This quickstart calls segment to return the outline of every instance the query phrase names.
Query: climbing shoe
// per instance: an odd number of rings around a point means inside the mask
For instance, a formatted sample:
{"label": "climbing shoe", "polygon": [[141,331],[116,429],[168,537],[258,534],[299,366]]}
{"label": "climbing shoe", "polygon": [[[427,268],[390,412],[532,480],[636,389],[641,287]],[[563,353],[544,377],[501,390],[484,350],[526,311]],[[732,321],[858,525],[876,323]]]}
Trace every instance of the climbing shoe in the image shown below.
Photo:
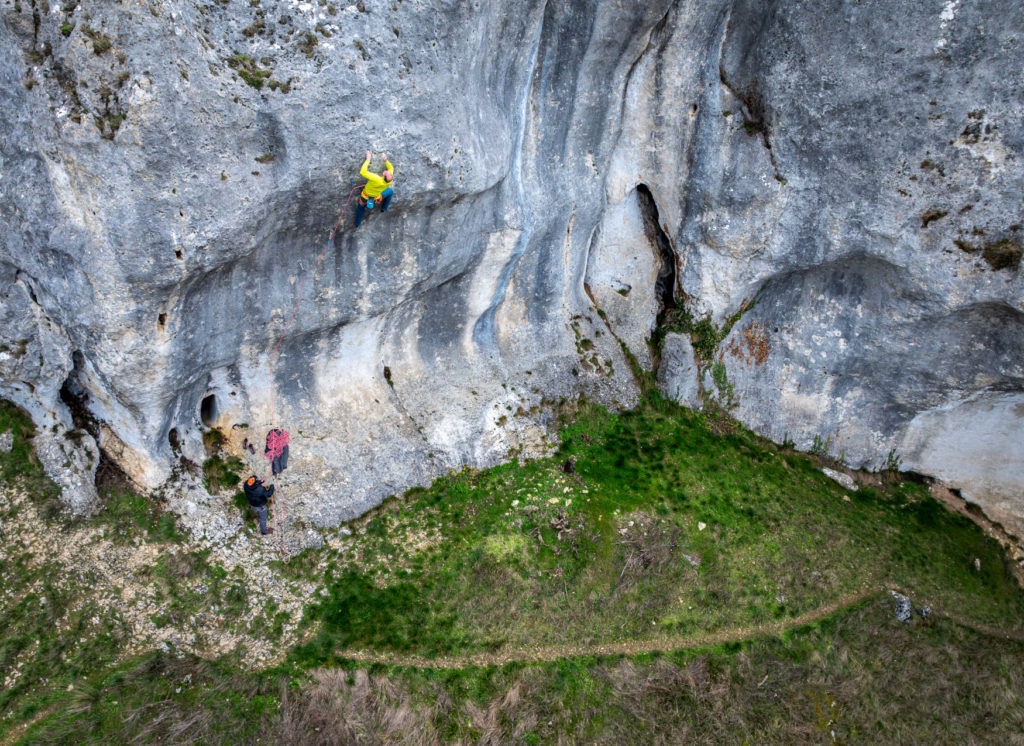
{"label": "climbing shoe", "polygon": [[263,535],[268,535],[273,533],[273,528],[270,528],[265,531],[261,531],[262,536]]}

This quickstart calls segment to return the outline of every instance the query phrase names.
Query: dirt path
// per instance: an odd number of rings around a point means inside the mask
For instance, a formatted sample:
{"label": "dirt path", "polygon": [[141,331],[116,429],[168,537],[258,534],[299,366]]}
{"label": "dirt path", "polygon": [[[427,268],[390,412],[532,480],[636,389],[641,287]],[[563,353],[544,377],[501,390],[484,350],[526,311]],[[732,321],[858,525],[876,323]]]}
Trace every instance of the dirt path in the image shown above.
{"label": "dirt path", "polygon": [[654,652],[666,652],[699,648],[781,634],[789,630],[819,621],[885,592],[876,588],[850,594],[798,616],[760,625],[741,627],[685,636],[672,636],[589,645],[569,645],[541,646],[507,650],[496,653],[487,653],[431,658],[421,656],[362,650],[341,650],[338,657],[353,661],[419,668],[456,669],[474,666],[491,666],[517,662],[524,663],[551,662],[566,658],[602,655],[635,655]]}
{"label": "dirt path", "polygon": [[[876,588],[852,593],[797,616],[760,625],[741,627],[685,636],[673,636],[590,645],[566,645],[540,646],[506,650],[496,653],[482,653],[431,658],[417,655],[361,650],[342,650],[337,653],[340,658],[357,662],[403,667],[437,669],[455,669],[501,665],[515,662],[520,663],[552,662],[567,658],[606,655],[634,655],[695,649],[777,635],[824,619],[876,597],[884,596],[890,590]],[[984,635],[1024,642],[1024,630],[1003,630],[983,625],[951,614],[939,612],[939,616]]]}

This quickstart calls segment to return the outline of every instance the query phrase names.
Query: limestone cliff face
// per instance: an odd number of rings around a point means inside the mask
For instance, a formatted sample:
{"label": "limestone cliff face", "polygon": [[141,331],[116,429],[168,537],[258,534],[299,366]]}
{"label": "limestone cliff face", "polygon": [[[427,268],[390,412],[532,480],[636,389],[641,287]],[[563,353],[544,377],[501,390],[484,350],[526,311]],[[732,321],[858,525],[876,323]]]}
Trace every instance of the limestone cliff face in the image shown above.
{"label": "limestone cliff face", "polygon": [[[65,399],[79,393],[99,423],[100,446],[145,487],[171,486],[169,497],[196,529],[232,525],[199,519],[218,508],[178,467],[181,457],[200,462],[205,427],[262,435],[273,420],[291,431],[294,455],[286,495],[298,523],[333,524],[445,469],[543,450],[543,399],[584,392],[601,401],[628,407],[638,393],[619,339],[648,367],[657,362],[646,342],[662,308],[674,304],[723,326],[745,308],[712,358],[696,361],[686,336],[670,335],[658,376],[670,393],[697,406],[700,385],[760,432],[809,448],[816,438],[852,463],[880,466],[891,451],[907,466],[943,476],[1007,516],[1024,515],[1020,412],[1024,406],[1024,286],[1020,273],[1024,8],[1008,2],[670,2],[475,3],[364,0],[356,4],[213,2],[3,2],[0,8],[0,321],[0,395],[29,407],[52,450],[44,459],[76,510],[89,510],[96,447],[73,428]],[[350,211],[333,244],[326,245],[367,149],[386,152],[396,167],[396,197],[388,214],[373,213],[354,231]],[[270,366],[267,353],[288,329]]]}

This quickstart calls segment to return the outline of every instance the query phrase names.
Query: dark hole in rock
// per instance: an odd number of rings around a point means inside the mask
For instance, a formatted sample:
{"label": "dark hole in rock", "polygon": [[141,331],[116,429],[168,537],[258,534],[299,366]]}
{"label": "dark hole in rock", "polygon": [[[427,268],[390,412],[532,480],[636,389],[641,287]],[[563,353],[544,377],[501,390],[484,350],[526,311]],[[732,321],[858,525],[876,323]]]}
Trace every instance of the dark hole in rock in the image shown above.
{"label": "dark hole in rock", "polygon": [[175,255],[176,259],[180,260],[183,259],[183,250],[181,249],[176,249],[175,251]]}
{"label": "dark hole in rock", "polygon": [[168,433],[168,440],[170,445],[173,450],[177,451],[180,447],[180,439],[176,428],[171,428]]}
{"label": "dark hole in rock", "polygon": [[383,371],[384,378],[389,382],[391,382],[392,378],[391,370],[389,366],[384,366]]}
{"label": "dark hole in rock", "polygon": [[161,329],[166,325],[167,317],[167,313],[161,313],[158,317],[158,324]]}
{"label": "dark hole in rock", "polygon": [[676,266],[675,255],[668,237],[659,221],[659,211],[652,193],[646,184],[641,183],[636,186],[638,202],[648,240],[657,247],[659,263],[658,275],[655,285],[655,294],[658,299],[662,316],[669,310],[675,308],[674,291],[676,280]]}
{"label": "dark hole in rock", "polygon": [[72,417],[73,424],[76,429],[83,430],[98,439],[98,423],[88,407],[89,394],[81,383],[85,363],[84,356],[78,349],[72,352],[73,368],[63,383],[59,393],[60,399],[67,407]]}
{"label": "dark hole in rock", "polygon": [[208,427],[214,427],[219,412],[216,397],[212,393],[203,398],[200,409],[200,415],[202,423]]}

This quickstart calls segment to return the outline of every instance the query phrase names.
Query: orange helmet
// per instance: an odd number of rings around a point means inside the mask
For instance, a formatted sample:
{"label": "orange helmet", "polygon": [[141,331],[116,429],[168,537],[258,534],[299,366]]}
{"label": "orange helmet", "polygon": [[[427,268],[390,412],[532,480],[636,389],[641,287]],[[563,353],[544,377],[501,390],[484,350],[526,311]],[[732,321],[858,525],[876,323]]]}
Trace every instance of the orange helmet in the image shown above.
{"label": "orange helmet", "polygon": [[252,485],[254,485],[257,481],[255,476],[250,476],[247,480],[247,484]]}

